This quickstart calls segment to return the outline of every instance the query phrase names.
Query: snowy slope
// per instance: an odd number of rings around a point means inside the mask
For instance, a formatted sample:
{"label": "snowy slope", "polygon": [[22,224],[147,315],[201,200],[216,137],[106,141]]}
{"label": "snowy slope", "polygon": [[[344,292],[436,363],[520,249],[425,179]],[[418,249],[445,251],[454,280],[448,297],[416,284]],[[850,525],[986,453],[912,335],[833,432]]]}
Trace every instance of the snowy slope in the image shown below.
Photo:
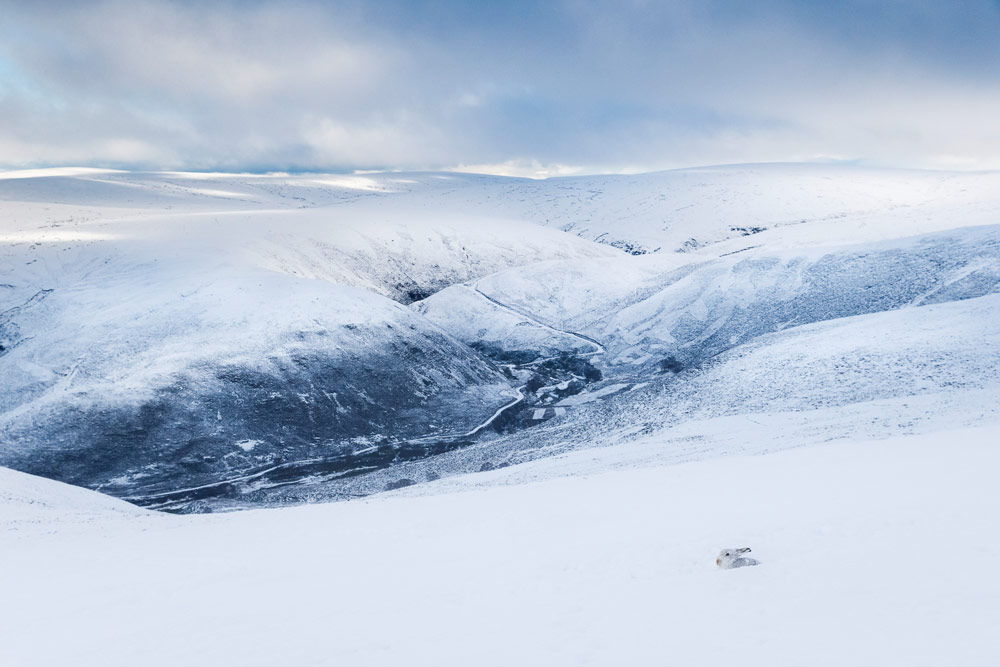
{"label": "snowy slope", "polygon": [[100,522],[106,523],[109,519],[141,517],[148,514],[132,505],[101,494],[51,480],[29,475],[0,467],[0,529],[8,538],[23,530],[34,535],[48,531],[57,530]]}
{"label": "snowy slope", "polygon": [[563,351],[589,350],[593,347],[584,340],[540,323],[537,319],[494,302],[473,286],[459,285],[451,286],[432,295],[416,304],[415,308],[425,319],[438,325],[463,342],[486,349],[493,349],[511,352],[522,350],[536,351],[545,357]]}
{"label": "snowy slope", "polygon": [[[617,247],[627,252],[725,252],[712,247],[729,239],[730,250],[760,242],[757,235],[792,245],[814,244],[819,237],[829,244],[877,241],[981,224],[997,224],[996,212],[1000,204],[1000,175],[996,172],[943,172],[879,169],[846,165],[764,164],[719,166],[630,175],[604,175],[555,178],[541,181],[456,174],[408,174],[372,176],[374,180],[396,178],[390,197],[399,207],[437,213],[496,216],[526,220]],[[375,197],[357,202],[377,206]]]}
{"label": "snowy slope", "polygon": [[[250,175],[58,170],[0,175],[0,463],[134,498],[210,486],[240,505],[330,498],[502,465],[596,444],[614,444],[684,423],[766,411],[814,410],[923,395],[967,384],[970,392],[986,392],[990,336],[968,323],[998,324],[997,313],[934,308],[994,294],[1000,285],[1000,174],[917,172],[809,165],[748,165],[622,176],[582,177],[541,181],[460,174]],[[855,359],[883,326],[892,335],[867,358],[878,362],[852,384],[840,384],[838,360]],[[902,309],[915,313],[842,330],[803,326]],[[810,352],[824,350],[831,335],[847,346],[815,363],[806,382],[796,375]],[[894,424],[943,420],[894,404],[886,418]],[[898,327],[925,332],[914,356],[900,355]],[[830,438],[850,435],[846,413],[830,417]],[[754,372],[761,372],[759,398],[736,390]],[[970,424],[994,417],[969,395]],[[935,337],[955,315],[954,339]],[[931,363],[952,364],[954,371],[927,375]],[[802,328],[802,339],[767,336]],[[739,366],[742,353],[761,365]]]}
{"label": "snowy slope", "polygon": [[0,201],[43,203],[57,211],[59,206],[195,210],[265,210],[323,206],[357,211],[358,219],[405,217],[464,219],[487,218],[525,221],[634,251],[664,251],[715,252],[711,246],[731,238],[730,245],[748,245],[764,232],[772,245],[778,237],[788,244],[814,244],[819,237],[832,244],[884,240],[979,224],[995,224],[1000,198],[1000,172],[941,172],[877,169],[837,165],[767,164],[722,166],[632,175],[607,175],[555,178],[541,181],[466,174],[402,173],[351,175],[252,175],[114,172],[106,170],[43,170],[0,175]]}
{"label": "snowy slope", "polygon": [[[325,176],[297,177],[138,173],[116,172],[70,177],[57,174],[17,178],[0,177],[0,201],[5,215],[0,220],[0,240],[15,253],[20,249],[44,250],[57,245],[59,252],[83,252],[94,261],[131,255],[131,246],[153,254],[160,262],[165,257],[195,258],[200,264],[226,262],[363,288],[407,303],[449,285],[517,265],[546,260],[616,256],[618,252],[517,218],[439,211],[428,212],[393,197],[396,186],[415,187],[416,180],[382,176],[380,180],[357,176]],[[38,274],[38,266],[27,274],[34,281],[51,281],[58,276]],[[17,288],[18,281],[8,278],[7,282]]]}
{"label": "snowy slope", "polygon": [[372,444],[370,440],[425,434],[435,415],[472,429],[505,400],[509,384],[493,367],[399,304],[356,289],[273,274],[193,273],[181,275],[131,272],[131,288],[99,281],[45,294],[5,323],[6,346],[0,454],[10,466],[75,483],[117,489],[194,486],[244,474],[260,467],[323,454],[335,454]]}
{"label": "snowy slope", "polygon": [[648,298],[620,311],[601,334],[609,342],[613,361],[640,362],[657,355],[673,355],[684,365],[697,363],[762,334],[817,321],[919,305],[966,299],[1000,291],[1000,226],[985,226],[897,241],[773,254],[764,249],[714,261],[698,267]]}
{"label": "snowy slope", "polygon": [[[582,469],[566,468],[562,474],[590,473],[622,465],[670,464],[742,453],[759,453],[838,440],[878,438],[1000,423],[1000,326],[1000,293],[977,298],[828,320],[764,335],[718,355],[699,367],[644,376],[625,384],[625,391],[567,407],[566,412],[529,428],[489,438],[469,447],[351,479],[334,480],[322,485],[278,489],[273,492],[274,501],[311,500],[382,491],[398,479],[422,481],[466,473],[502,469],[497,474],[523,480],[518,464],[600,446],[609,448],[595,465]],[[576,396],[582,399],[621,382],[614,376]]]}
{"label": "snowy slope", "polygon": [[[399,497],[222,515],[179,517],[108,516],[84,526],[10,523],[30,507],[4,499],[2,588],[0,660],[9,665],[202,665],[235,664],[469,665],[674,664],[725,665],[994,665],[1000,655],[995,629],[1000,580],[993,572],[1000,545],[991,525],[1000,507],[992,476],[999,463],[997,428],[939,432],[932,435],[808,448],[757,457],[732,457],[680,466],[622,471],[511,487],[414,497],[405,489]],[[713,560],[722,547],[751,546],[760,567],[718,571]]]}
{"label": "snowy slope", "polygon": [[415,306],[423,315],[467,342],[481,341],[511,346],[529,345],[531,337],[539,337],[550,345],[569,350],[578,346],[578,339],[558,332],[572,331],[600,337],[611,320],[620,310],[638,302],[696,268],[699,264],[682,255],[664,253],[637,257],[623,256],[597,259],[589,262],[563,261],[539,262],[494,273],[467,285],[460,285],[438,292]]}
{"label": "snowy slope", "polygon": [[[467,343],[527,345],[533,335],[546,342],[557,331],[581,332],[607,345],[609,364],[654,365],[669,357],[682,367],[699,364],[715,355],[768,332],[851,315],[971,298],[1000,291],[1000,226],[990,225],[877,243],[773,249],[767,244],[737,255],[690,261],[683,255],[604,259],[591,262],[548,262],[510,269],[476,281],[474,287],[445,289],[418,304],[419,312]],[[509,309],[508,317],[497,317],[498,303]],[[573,349],[571,336],[562,349]]]}
{"label": "snowy slope", "polygon": [[511,398],[511,383],[490,363],[398,303],[519,262],[607,256],[617,251],[523,222],[490,219],[422,218],[407,210],[346,211],[336,205],[392,189],[359,177],[264,177],[83,171],[0,177],[3,216],[0,225],[0,460],[7,465],[122,495],[134,495],[219,482],[299,460],[349,454],[381,443],[475,428]]}

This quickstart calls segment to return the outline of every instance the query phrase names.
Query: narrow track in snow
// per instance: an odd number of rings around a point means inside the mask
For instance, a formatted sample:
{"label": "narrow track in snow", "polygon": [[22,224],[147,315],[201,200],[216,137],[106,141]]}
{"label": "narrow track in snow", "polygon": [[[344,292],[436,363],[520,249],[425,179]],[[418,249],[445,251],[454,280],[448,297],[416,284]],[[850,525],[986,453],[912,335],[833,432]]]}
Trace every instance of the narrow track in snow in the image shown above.
{"label": "narrow track in snow", "polygon": [[537,319],[537,318],[514,307],[497,300],[482,291],[479,287],[479,283],[477,282],[471,286],[474,292],[492,304],[496,306],[520,317],[537,326],[559,334],[567,335],[571,337],[576,338],[595,347],[593,351],[579,354],[578,356],[593,356],[605,353],[605,346],[598,341],[586,335],[571,331],[563,330],[548,324]]}

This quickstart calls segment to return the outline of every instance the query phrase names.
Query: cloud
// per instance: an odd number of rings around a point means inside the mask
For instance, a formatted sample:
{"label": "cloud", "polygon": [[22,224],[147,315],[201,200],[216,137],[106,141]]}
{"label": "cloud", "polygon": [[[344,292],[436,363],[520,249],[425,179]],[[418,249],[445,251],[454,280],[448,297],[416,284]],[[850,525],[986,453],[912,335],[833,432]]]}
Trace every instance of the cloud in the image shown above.
{"label": "cloud", "polygon": [[1000,52],[1000,5],[993,1],[848,0],[834,3],[699,1],[434,2],[401,0],[322,2],[174,2],[147,0],[52,4],[0,1],[0,164],[8,168],[69,164],[174,169],[446,169],[460,166],[533,176],[570,170],[617,171],[741,161],[807,160],[836,155],[878,163],[924,166],[1000,167]]}

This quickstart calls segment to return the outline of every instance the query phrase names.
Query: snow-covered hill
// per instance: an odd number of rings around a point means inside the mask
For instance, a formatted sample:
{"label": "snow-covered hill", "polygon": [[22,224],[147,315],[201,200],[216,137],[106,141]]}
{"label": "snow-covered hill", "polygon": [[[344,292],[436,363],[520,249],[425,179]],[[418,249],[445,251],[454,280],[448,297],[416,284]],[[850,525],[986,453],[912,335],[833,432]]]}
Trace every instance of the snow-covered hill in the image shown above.
{"label": "snow-covered hill", "polygon": [[72,530],[95,523],[101,523],[120,518],[142,517],[148,513],[131,504],[81,488],[0,467],[0,529],[8,539],[22,531],[35,534],[67,529]]}
{"label": "snow-covered hill", "polygon": [[[673,356],[682,367],[698,363],[762,334],[805,324],[859,314],[972,298],[1000,291],[1000,226],[982,226],[911,238],[858,245],[773,250],[767,245],[738,254],[684,263],[674,256],[635,259],[622,258],[584,263],[553,262],[512,269],[478,280],[473,288],[457,287],[439,292],[419,304],[420,311],[467,342],[504,342],[511,346],[522,344],[533,318],[560,329],[581,332],[607,343],[610,363],[652,364]],[[522,316],[496,320],[497,301]],[[534,326],[539,336],[551,336],[543,326]],[[485,298],[470,299],[470,290]],[[477,313],[471,323],[465,314]],[[572,348],[572,339],[562,346]]]}
{"label": "snow-covered hill", "polygon": [[[572,401],[539,401],[538,406],[563,406],[563,415],[553,415],[555,407],[545,407],[545,417],[530,426],[431,458],[409,462],[357,478],[341,479],[265,492],[275,502],[320,500],[381,491],[400,479],[419,481],[496,469],[505,479],[526,480],[520,464],[583,450],[597,462],[583,469],[552,467],[564,474],[582,474],[620,467],[641,467],[653,461],[676,463],[741,453],[762,453],[838,440],[873,439],[1000,423],[1000,326],[1000,293],[972,299],[829,320],[764,335],[718,355],[698,367],[634,377],[614,375],[574,396]],[[594,447],[608,447],[606,453],[594,454]],[[616,390],[602,396],[602,387]]]}
{"label": "snow-covered hill", "polygon": [[[998,317],[993,296],[1000,286],[1000,173],[915,172],[812,165],[749,165],[636,175],[527,180],[463,174],[245,175],[58,170],[0,176],[0,463],[147,502],[183,508],[240,507],[366,494],[447,475],[489,469],[574,449],[627,442],[686,425],[750,414],[839,411],[816,419],[827,426],[787,442],[890,434],[906,425],[970,425],[996,418],[982,393],[992,391]],[[882,400],[884,429],[851,430],[849,422]],[[939,405],[962,406],[954,420],[927,406],[927,396],[943,396]]]}
{"label": "snow-covered hill", "polygon": [[617,251],[518,220],[425,218],[410,210],[345,211],[332,204],[392,188],[345,176],[291,179],[83,171],[69,176],[60,174],[0,179],[5,216],[0,231],[0,356],[5,381],[0,388],[0,459],[5,465],[127,496],[211,484],[294,461],[344,455],[401,439],[472,430],[508,400],[514,388],[491,363],[399,304],[446,286],[522,262],[608,256]]}
{"label": "snow-covered hill", "polygon": [[484,420],[509,393],[507,380],[491,365],[401,305],[369,293],[316,280],[302,281],[276,274],[188,273],[179,275],[132,272],[130,284],[111,289],[108,280],[40,294],[6,322],[4,413],[0,454],[9,466],[109,491],[149,492],[205,484],[292,460],[347,453],[395,437],[424,436],[438,418],[469,429]]}

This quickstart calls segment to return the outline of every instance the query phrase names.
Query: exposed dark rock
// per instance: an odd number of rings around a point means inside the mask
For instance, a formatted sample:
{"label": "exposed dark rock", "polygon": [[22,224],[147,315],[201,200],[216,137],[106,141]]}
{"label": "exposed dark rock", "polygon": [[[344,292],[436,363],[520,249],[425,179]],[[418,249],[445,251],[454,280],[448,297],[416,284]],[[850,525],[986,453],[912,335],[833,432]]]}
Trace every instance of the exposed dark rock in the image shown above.
{"label": "exposed dark rock", "polygon": [[662,372],[680,373],[685,367],[673,356],[670,356],[660,361],[660,368]]}

